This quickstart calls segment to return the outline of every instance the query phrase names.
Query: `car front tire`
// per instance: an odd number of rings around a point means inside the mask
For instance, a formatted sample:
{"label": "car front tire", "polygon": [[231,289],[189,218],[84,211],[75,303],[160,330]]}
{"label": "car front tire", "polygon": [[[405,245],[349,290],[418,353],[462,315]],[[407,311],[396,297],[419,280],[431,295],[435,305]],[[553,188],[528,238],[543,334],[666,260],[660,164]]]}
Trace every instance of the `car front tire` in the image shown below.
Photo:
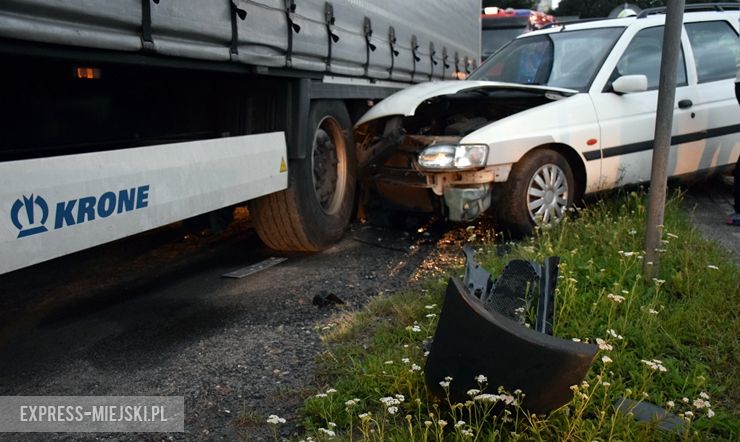
{"label": "car front tire", "polygon": [[567,160],[561,155],[553,150],[539,149],[531,152],[524,156],[512,169],[503,195],[500,216],[501,220],[511,233],[518,235],[531,235],[536,224],[550,224],[564,217],[568,208],[572,205],[575,192],[575,183],[572,170]]}

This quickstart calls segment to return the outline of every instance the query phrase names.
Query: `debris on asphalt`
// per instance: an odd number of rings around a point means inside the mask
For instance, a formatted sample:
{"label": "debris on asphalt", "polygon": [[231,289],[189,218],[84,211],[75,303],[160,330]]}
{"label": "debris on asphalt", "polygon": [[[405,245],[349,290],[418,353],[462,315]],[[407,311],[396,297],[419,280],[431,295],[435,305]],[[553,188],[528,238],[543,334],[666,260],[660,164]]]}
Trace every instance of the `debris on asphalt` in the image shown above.
{"label": "debris on asphalt", "polygon": [[315,295],[312,303],[320,308],[331,305],[345,305],[345,302],[335,294],[324,290],[322,290],[319,294]]}
{"label": "debris on asphalt", "polygon": [[251,275],[266,269],[270,268],[287,260],[287,258],[283,257],[271,257],[267,259],[262,261],[237,270],[227,273],[223,274],[222,277],[240,279]]}

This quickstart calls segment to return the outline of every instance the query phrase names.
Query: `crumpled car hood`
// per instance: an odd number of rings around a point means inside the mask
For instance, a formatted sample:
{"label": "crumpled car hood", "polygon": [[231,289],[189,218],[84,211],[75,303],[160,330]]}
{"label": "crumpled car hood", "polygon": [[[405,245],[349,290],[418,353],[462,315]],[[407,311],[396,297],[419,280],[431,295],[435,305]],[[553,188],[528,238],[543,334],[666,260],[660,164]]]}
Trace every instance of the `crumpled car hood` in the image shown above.
{"label": "crumpled car hood", "polygon": [[398,92],[384,99],[374,106],[359,119],[355,126],[359,126],[370,121],[394,115],[413,116],[418,106],[427,100],[435,97],[454,94],[463,91],[469,91],[477,89],[506,89],[548,92],[555,92],[568,96],[578,93],[577,90],[544,86],[525,85],[521,84],[487,81],[454,81],[428,82],[415,85]]}

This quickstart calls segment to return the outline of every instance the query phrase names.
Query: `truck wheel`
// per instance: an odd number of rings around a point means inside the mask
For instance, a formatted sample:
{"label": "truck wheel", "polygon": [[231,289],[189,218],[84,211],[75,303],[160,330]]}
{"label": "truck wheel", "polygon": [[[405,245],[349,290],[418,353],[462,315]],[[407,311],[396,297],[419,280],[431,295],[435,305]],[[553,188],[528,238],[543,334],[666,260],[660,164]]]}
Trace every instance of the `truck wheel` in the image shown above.
{"label": "truck wheel", "polygon": [[532,233],[534,225],[538,223],[548,224],[563,217],[567,208],[573,204],[573,196],[575,192],[574,179],[570,165],[563,156],[552,150],[541,149],[532,151],[515,164],[508,179],[502,200],[501,220],[509,229],[511,233],[528,235]]}
{"label": "truck wheel", "polygon": [[252,201],[251,210],[256,230],[263,242],[273,250],[319,252],[337,242],[342,236],[348,226],[353,207],[356,182],[356,163],[351,131],[351,123],[344,103],[333,101],[314,101],[311,106],[308,119],[309,127],[313,132],[310,149],[304,159],[290,161],[288,189]]}

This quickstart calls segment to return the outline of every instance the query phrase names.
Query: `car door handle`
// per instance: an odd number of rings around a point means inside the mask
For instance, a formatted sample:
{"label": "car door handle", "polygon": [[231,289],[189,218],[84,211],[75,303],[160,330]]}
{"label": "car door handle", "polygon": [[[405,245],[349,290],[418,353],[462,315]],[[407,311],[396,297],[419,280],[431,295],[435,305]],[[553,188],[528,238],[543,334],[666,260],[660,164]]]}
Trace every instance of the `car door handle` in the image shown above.
{"label": "car door handle", "polygon": [[678,107],[681,109],[687,109],[691,107],[692,107],[693,103],[690,99],[683,99],[678,102]]}

